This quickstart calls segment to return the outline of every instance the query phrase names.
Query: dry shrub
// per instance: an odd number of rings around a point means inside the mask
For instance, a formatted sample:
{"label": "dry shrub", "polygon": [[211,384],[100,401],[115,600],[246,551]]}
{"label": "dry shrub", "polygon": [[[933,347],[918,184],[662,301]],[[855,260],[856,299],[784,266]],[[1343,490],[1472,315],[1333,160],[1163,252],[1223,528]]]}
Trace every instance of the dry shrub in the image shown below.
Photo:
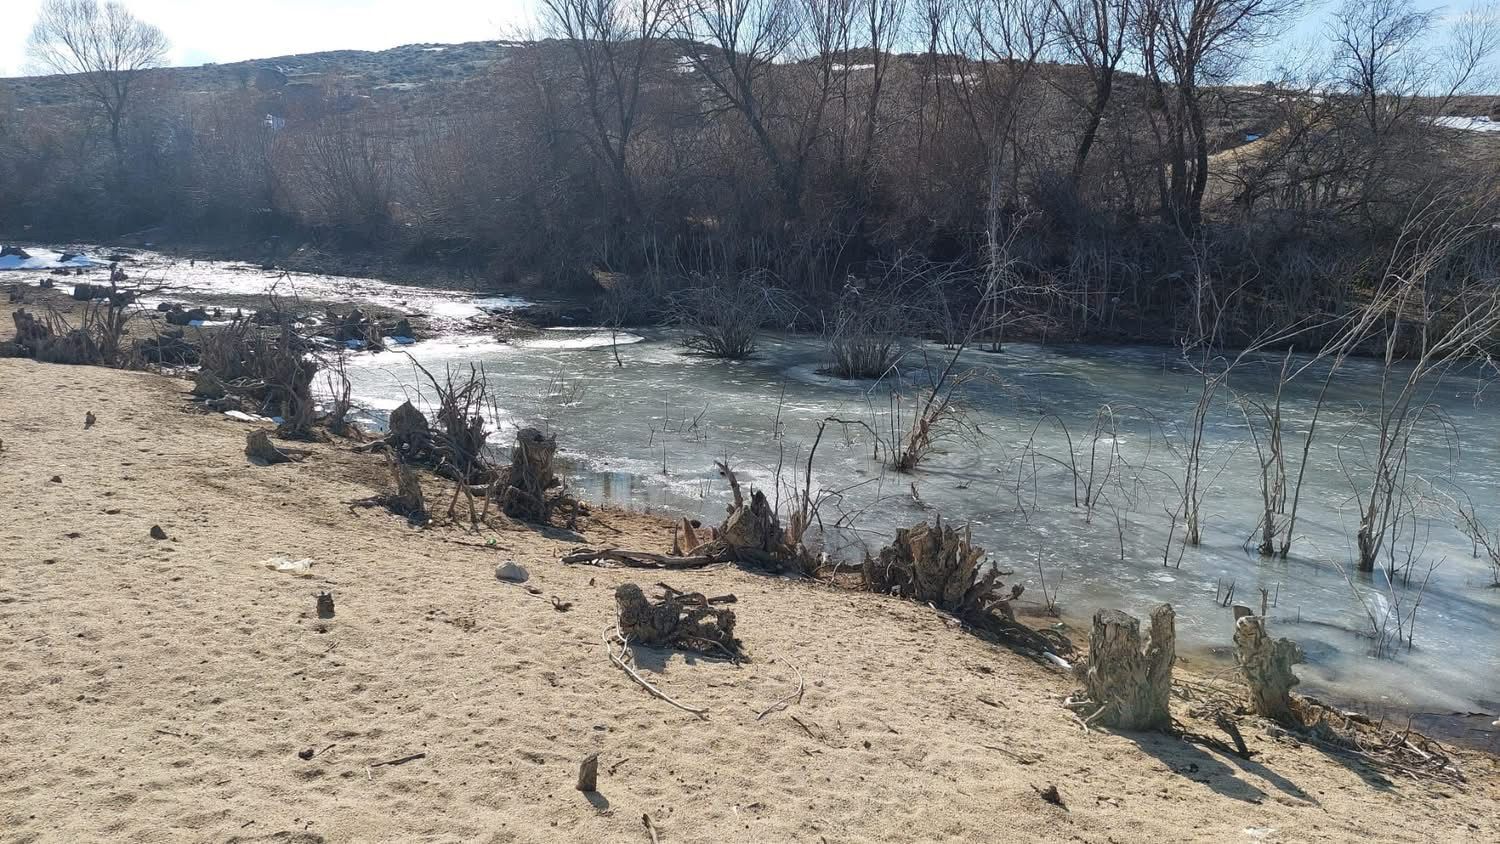
{"label": "dry shrub", "polygon": [[914,315],[902,290],[880,292],[851,283],[846,285],[825,328],[830,360],[824,372],[846,379],[883,377],[893,371],[909,351],[906,339]]}
{"label": "dry shrub", "polygon": [[674,323],[686,331],[682,344],[693,353],[715,358],[738,360],[747,358],[754,352],[759,334],[771,322],[788,315],[791,309],[784,295],[769,284],[769,276],[763,273],[748,273],[736,278],[723,279],[678,291],[670,297],[670,312]]}
{"label": "dry shrub", "polygon": [[437,395],[437,428],[431,431],[433,448],[437,462],[434,467],[436,471],[467,483],[489,483],[495,476],[495,468],[486,455],[487,436],[484,416],[498,417],[498,407],[483,366],[470,363],[467,372],[451,367],[445,370],[444,378],[439,380],[408,353],[408,357],[427,380]]}
{"label": "dry shrub", "polygon": [[280,320],[280,330],[274,335],[263,331],[249,318],[237,318],[225,327],[200,332],[199,349],[200,369],[195,379],[194,394],[208,398],[234,396],[254,402],[264,415],[279,415],[282,420],[277,435],[284,438],[310,438],[317,417],[311,387],[319,362],[310,354],[311,344],[295,332],[290,319]]}
{"label": "dry shrub", "polygon": [[22,357],[30,357],[42,362],[81,365],[121,366],[128,362],[123,340],[131,315],[129,307],[134,298],[126,292],[116,292],[103,299],[88,302],[82,308],[79,325],[75,326],[62,314],[49,306],[47,314],[40,318],[24,309],[19,309],[11,314],[17,333],[10,345],[11,354]]}

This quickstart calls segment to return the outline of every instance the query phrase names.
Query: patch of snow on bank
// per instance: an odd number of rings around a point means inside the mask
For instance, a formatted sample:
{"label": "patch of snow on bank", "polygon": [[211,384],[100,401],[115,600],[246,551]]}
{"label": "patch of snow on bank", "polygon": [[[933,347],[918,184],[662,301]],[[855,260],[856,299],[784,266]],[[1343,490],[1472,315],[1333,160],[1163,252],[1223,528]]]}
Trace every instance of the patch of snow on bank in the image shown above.
{"label": "patch of snow on bank", "polygon": [[1476,132],[1500,132],[1500,122],[1492,121],[1488,116],[1443,116],[1430,119],[1433,124],[1441,127]]}
{"label": "patch of snow on bank", "polygon": [[[100,264],[85,255],[68,253],[42,248],[23,249],[26,257],[18,255],[6,255],[0,258],[0,270],[48,270],[60,268],[91,268]],[[0,248],[4,248],[4,244],[0,244]]]}

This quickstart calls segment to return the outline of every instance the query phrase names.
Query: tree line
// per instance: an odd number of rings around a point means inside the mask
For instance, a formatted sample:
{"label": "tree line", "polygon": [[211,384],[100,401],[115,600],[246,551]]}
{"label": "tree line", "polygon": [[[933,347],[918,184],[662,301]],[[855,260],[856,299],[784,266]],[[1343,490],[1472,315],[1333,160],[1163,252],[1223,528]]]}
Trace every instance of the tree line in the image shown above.
{"label": "tree line", "polygon": [[1488,214],[1498,136],[1457,129],[1449,116],[1487,115],[1500,19],[1486,7],[1444,19],[1405,0],[1342,0],[1307,49],[1279,51],[1303,6],[1291,0],[542,0],[536,37],[513,43],[482,73],[458,84],[370,92],[332,73],[313,86],[251,80],[206,92],[185,91],[161,70],[166,38],[115,2],[48,0],[30,38],[33,59],[74,83],[70,102],[19,109],[0,92],[0,230],[57,238],[107,237],[158,225],[182,237],[303,238],[341,249],[385,251],[510,279],[531,277],[596,289],[598,278],[628,278],[657,293],[690,283],[755,275],[810,301],[846,300],[849,287],[875,287],[945,267],[942,309],[982,310],[1003,290],[1006,319],[1049,337],[1168,337],[1199,327],[1205,296],[1216,300],[1225,337],[1250,337],[1309,312],[1341,313],[1360,293],[1415,209],[1437,202]]}

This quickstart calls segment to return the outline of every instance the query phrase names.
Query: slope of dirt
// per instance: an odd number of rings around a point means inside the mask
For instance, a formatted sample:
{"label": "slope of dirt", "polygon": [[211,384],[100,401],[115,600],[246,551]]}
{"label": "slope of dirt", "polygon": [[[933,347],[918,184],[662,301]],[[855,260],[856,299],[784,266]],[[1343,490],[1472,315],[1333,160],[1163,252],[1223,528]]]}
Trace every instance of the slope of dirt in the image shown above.
{"label": "slope of dirt", "polygon": [[[245,462],[243,424],[182,411],[186,383],[153,375],[0,359],[0,841],[650,841],[645,814],[663,841],[1499,841],[1495,759],[1460,754],[1469,782],[1461,788],[1378,774],[1309,746],[1273,741],[1261,727],[1246,727],[1257,761],[1245,762],[1169,738],[1084,732],[1060,705],[1069,678],[963,633],[927,607],[727,569],[661,575],[560,565],[557,555],[579,542],[665,550],[671,529],[644,514],[598,512],[574,534],[519,526],[478,535],[447,527],[420,531],[381,511],[347,506],[385,485],[381,461],[322,444],[304,463],[266,467]],[[703,721],[650,696],[607,661],[600,634],[613,622],[613,588],[625,580],[737,595],[738,631],[753,659],[741,665],[639,649],[641,671],[667,693],[710,711]],[[494,579],[494,566],[509,559],[526,565],[539,595]],[[310,579],[261,567],[273,555],[315,559]],[[600,753],[598,794],[574,790],[580,759]],[[320,622],[313,605],[317,591],[333,590],[337,616]],[[796,690],[800,670],[806,692],[783,711],[757,715]],[[1055,783],[1067,808],[1042,801],[1037,791]]]}

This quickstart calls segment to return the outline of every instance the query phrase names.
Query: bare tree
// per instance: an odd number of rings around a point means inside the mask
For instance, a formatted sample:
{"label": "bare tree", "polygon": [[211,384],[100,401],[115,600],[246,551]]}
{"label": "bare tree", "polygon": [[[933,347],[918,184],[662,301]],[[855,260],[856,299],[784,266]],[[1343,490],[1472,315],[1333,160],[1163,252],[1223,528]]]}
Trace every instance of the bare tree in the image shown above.
{"label": "bare tree", "polygon": [[708,104],[712,111],[734,111],[742,117],[780,190],[783,213],[792,220],[800,217],[809,157],[821,134],[833,86],[835,50],[847,44],[853,0],[675,0],[674,35],[686,42],[693,66],[711,85],[718,101]]}
{"label": "bare tree", "polygon": [[542,8],[551,30],[564,39],[577,62],[582,103],[591,131],[584,134],[590,150],[608,170],[628,214],[637,214],[639,202],[631,167],[632,144],[638,125],[643,84],[657,58],[658,45],[669,24],[669,0],[542,0]]}
{"label": "bare tree", "polygon": [[1358,203],[1358,211],[1368,217],[1379,205],[1401,204],[1408,191],[1409,179],[1404,178],[1413,157],[1424,157],[1431,148],[1434,118],[1446,113],[1455,96],[1490,80],[1485,67],[1500,44],[1500,28],[1492,11],[1476,9],[1456,18],[1441,45],[1433,40],[1440,18],[1436,10],[1418,10],[1412,0],[1346,0],[1331,16],[1327,31],[1334,48],[1333,63],[1335,82],[1353,108],[1352,120],[1360,135],[1351,172],[1358,182],[1349,193]]}
{"label": "bare tree", "polygon": [[1070,179],[1076,190],[1112,96],[1115,75],[1130,42],[1128,36],[1135,19],[1137,0],[1052,0],[1054,20],[1065,52],[1070,60],[1083,68],[1089,77],[1090,90],[1086,99],[1079,98],[1085,113],[1084,126],[1077,143]]}
{"label": "bare tree", "polygon": [[1208,182],[1210,143],[1205,100],[1211,85],[1229,83],[1253,50],[1279,31],[1301,5],[1294,0],[1142,0],[1136,23],[1138,48],[1153,102],[1149,111],[1153,128],[1167,163],[1159,182],[1164,220],[1185,230],[1197,227]]}
{"label": "bare tree", "polygon": [[1489,230],[1492,208],[1432,201],[1414,211],[1391,248],[1360,325],[1379,325],[1381,373],[1378,398],[1371,409],[1377,440],[1361,478],[1350,474],[1350,483],[1362,503],[1357,538],[1359,571],[1371,572],[1386,540],[1398,529],[1407,491],[1409,448],[1423,423],[1441,413],[1430,400],[1448,369],[1486,351],[1500,327],[1500,294],[1493,251],[1479,248]]}
{"label": "bare tree", "polygon": [[35,63],[54,73],[67,76],[83,96],[98,106],[105,116],[110,142],[118,158],[123,154],[121,131],[127,114],[132,88],[142,73],[163,63],[169,46],[168,40],[159,28],[139,20],[119,2],[109,0],[101,5],[97,0],[45,0],[28,40],[28,54]]}

